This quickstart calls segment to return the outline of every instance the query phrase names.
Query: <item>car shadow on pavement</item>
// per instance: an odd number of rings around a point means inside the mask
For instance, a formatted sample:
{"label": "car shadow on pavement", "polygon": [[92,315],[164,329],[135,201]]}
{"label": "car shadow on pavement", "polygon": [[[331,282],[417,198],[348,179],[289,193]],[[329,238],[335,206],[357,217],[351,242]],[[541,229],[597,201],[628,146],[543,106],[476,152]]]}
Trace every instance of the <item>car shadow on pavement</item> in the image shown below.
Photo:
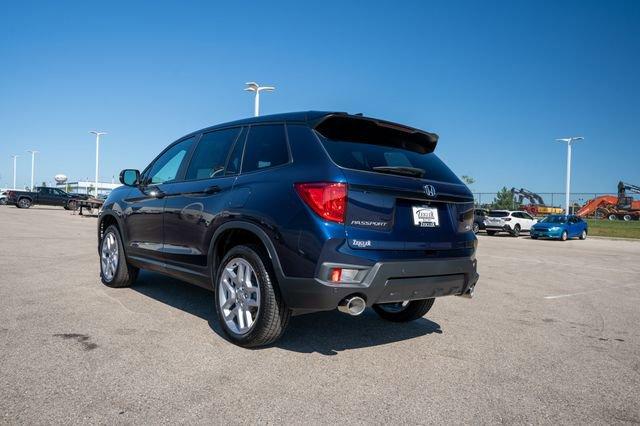
{"label": "car shadow on pavement", "polygon": [[367,309],[364,313],[356,317],[349,316],[336,310],[303,315],[292,318],[284,335],[274,346],[287,350],[304,353],[319,353],[325,355],[336,355],[341,351],[382,345],[416,338],[434,333],[438,335],[442,333],[440,325],[425,318],[406,323],[394,323],[383,320],[371,309]]}
{"label": "car shadow on pavement", "polygon": [[[319,353],[325,355],[336,355],[341,351],[382,345],[415,338],[431,334],[441,334],[442,330],[439,324],[424,318],[408,323],[393,323],[380,319],[373,310],[367,309],[362,315],[354,317],[341,313],[336,310],[303,315],[291,318],[287,329],[279,341],[275,342],[272,346],[286,350],[303,353]],[[141,271],[137,281],[131,288],[141,294],[200,318],[206,320],[213,331],[224,339],[224,334],[218,321],[213,303],[213,293],[205,289],[153,272]]]}

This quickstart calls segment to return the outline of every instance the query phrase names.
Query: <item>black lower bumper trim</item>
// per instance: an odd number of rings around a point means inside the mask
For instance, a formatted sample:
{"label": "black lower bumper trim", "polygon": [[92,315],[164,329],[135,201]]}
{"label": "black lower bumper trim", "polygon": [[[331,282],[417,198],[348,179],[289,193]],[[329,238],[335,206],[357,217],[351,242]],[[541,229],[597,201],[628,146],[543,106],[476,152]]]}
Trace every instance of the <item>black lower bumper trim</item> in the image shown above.
{"label": "black lower bumper trim", "polygon": [[287,305],[295,311],[310,312],[335,309],[340,301],[347,296],[356,294],[365,298],[369,307],[374,304],[408,300],[415,300],[462,294],[478,281],[477,264],[475,258],[447,258],[423,260],[384,262],[375,263],[361,284],[336,284],[314,279],[286,278],[280,280],[281,291]]}

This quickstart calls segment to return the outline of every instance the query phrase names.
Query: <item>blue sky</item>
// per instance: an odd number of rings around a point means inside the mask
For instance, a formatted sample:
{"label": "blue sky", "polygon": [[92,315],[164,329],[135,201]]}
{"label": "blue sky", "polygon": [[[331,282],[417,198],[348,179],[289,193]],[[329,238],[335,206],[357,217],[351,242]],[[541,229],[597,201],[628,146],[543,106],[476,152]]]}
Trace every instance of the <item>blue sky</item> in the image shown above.
{"label": "blue sky", "polygon": [[94,177],[95,145],[90,129],[108,130],[101,147],[101,178],[109,180],[125,167],[142,168],[171,141],[197,128],[252,115],[252,97],[242,90],[245,80],[277,85],[277,92],[263,96],[263,114],[308,109],[360,112],[436,132],[440,135],[439,153],[456,173],[475,177],[474,191],[494,191],[503,186],[525,187],[537,192],[564,191],[565,147],[553,139],[577,134],[587,138],[574,149],[573,190],[614,193],[619,178],[640,185],[640,30],[640,1],[580,1],[358,2],[134,2],[5,2],[0,19],[0,187],[12,184],[12,154],[18,154],[18,185],[30,183],[30,161],[26,149],[38,149],[36,177],[38,183],[64,172],[73,180]]}

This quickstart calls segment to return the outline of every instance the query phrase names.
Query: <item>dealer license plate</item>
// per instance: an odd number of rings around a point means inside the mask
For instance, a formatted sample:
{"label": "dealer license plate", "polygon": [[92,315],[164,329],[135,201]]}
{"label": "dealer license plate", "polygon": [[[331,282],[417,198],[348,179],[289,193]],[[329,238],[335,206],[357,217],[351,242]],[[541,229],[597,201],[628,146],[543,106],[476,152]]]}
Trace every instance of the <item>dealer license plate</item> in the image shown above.
{"label": "dealer license plate", "polygon": [[439,226],[439,221],[438,212],[437,208],[433,207],[423,206],[413,206],[412,209],[413,217],[413,221],[415,226],[424,227],[435,227]]}

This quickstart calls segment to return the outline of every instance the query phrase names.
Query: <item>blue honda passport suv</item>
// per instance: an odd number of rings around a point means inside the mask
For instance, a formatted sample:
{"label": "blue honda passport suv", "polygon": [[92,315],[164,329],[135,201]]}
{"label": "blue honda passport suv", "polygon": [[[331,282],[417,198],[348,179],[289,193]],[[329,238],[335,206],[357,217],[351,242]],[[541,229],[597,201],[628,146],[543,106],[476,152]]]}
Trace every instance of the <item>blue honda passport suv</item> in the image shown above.
{"label": "blue honda passport suv", "polygon": [[98,241],[102,283],[112,287],[125,287],[135,282],[139,269],[153,270],[212,290],[218,318],[228,338],[240,346],[251,347],[270,344],[281,336],[291,315],[336,309],[357,316],[369,305],[385,320],[404,322],[418,319],[427,313],[437,297],[452,295],[472,296],[478,278],[475,255],[477,241],[472,230],[474,210],[472,193],[434,153],[438,135],[399,124],[362,116],[330,112],[301,112],[258,117],[222,124],[193,132],[171,144],[143,171],[123,169],[119,179],[124,185],[111,192],[98,217]]}

